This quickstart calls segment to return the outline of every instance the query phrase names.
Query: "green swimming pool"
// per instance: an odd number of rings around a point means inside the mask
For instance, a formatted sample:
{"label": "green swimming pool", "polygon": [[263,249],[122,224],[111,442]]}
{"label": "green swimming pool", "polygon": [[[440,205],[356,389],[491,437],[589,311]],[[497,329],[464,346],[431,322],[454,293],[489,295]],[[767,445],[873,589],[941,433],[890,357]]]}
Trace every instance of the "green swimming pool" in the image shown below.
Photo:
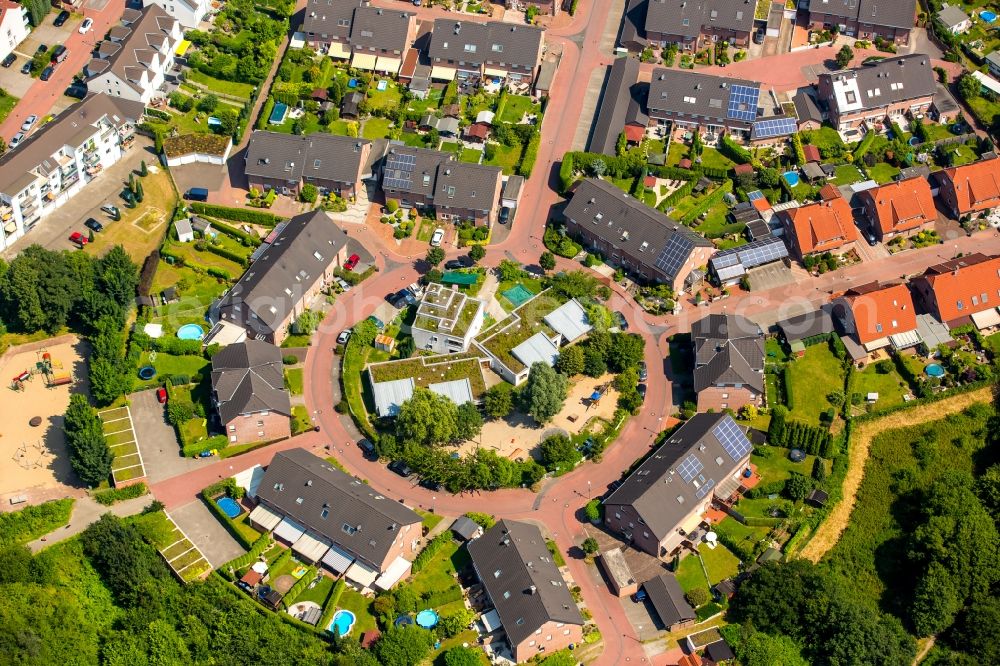
{"label": "green swimming pool", "polygon": [[516,307],[518,307],[532,298],[535,294],[521,283],[518,283],[501,294]]}

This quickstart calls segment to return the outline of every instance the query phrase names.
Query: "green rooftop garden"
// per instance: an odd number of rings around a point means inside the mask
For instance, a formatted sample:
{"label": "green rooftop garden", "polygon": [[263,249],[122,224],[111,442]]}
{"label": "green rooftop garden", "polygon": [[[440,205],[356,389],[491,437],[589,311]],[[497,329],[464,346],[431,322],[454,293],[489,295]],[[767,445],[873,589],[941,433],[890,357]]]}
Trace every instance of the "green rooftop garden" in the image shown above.
{"label": "green rooftop garden", "polygon": [[551,338],[555,333],[542,319],[563,304],[561,300],[551,295],[546,291],[528,301],[511,313],[511,317],[502,320],[479,335],[477,341],[514,373],[524,370],[524,365],[511,354],[512,349],[541,331]]}
{"label": "green rooftop garden", "polygon": [[486,387],[480,363],[481,359],[473,353],[433,356],[423,356],[369,365],[367,369],[371,380],[376,383],[412,378],[416,386],[426,388],[431,384],[466,379],[470,381],[473,396],[477,398],[485,392]]}

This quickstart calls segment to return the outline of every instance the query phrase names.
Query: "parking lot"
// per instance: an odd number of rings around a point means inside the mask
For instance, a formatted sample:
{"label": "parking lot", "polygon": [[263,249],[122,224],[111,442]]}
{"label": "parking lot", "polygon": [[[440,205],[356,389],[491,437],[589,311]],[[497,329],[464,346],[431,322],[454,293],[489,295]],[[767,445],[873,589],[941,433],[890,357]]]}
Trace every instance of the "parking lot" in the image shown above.
{"label": "parking lot", "polygon": [[[65,43],[71,34],[77,30],[83,19],[82,15],[73,15],[62,27],[54,27],[53,22],[58,15],[58,11],[53,11],[41,26],[34,28],[27,38],[13,51],[18,60],[8,68],[0,68],[0,86],[16,97],[22,97],[37,79],[27,74],[20,73],[22,66],[31,60],[40,45],[45,45],[49,52],[57,45]],[[64,98],[58,102],[61,106],[53,108],[52,113],[57,113],[74,101],[70,98],[65,98],[59,89],[59,97]]]}
{"label": "parking lot", "polygon": [[797,280],[792,268],[787,267],[783,262],[774,262],[748,271],[747,277],[753,291],[764,291],[791,284]]}
{"label": "parking lot", "polygon": [[182,457],[174,428],[166,422],[164,406],[157,401],[155,390],[150,389],[130,395],[131,409],[136,438],[146,469],[146,474],[150,483],[156,483],[205,465],[205,461]]}

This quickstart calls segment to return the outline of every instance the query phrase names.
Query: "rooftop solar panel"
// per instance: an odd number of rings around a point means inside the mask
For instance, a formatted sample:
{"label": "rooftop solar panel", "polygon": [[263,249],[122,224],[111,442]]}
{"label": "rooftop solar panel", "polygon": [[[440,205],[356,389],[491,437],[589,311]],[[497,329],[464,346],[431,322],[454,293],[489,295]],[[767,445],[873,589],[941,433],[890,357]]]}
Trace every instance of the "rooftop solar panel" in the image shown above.
{"label": "rooftop solar panel", "polygon": [[764,194],[759,190],[755,190],[747,193],[749,201],[753,201],[764,198]]}
{"label": "rooftop solar panel", "polygon": [[696,455],[692,453],[687,456],[678,467],[677,470],[684,481],[690,483],[703,469],[703,465]]}
{"label": "rooftop solar panel", "polygon": [[742,85],[733,85],[731,89],[727,111],[728,118],[748,122],[752,121],[756,118],[760,89]]}
{"label": "rooftop solar panel", "polygon": [[728,454],[734,462],[738,461],[745,457],[750,451],[752,446],[746,436],[736,423],[730,418],[725,418],[713,428],[713,433]]}
{"label": "rooftop solar panel", "polygon": [[758,139],[789,135],[795,133],[797,126],[795,119],[791,118],[775,118],[755,122],[752,131],[753,137]]}
{"label": "rooftop solar panel", "polygon": [[684,237],[683,234],[675,233],[669,240],[654,262],[655,266],[669,276],[675,277],[681,268],[687,260],[693,245],[690,239]]}
{"label": "rooftop solar panel", "polygon": [[704,498],[707,493],[714,487],[715,483],[715,479],[709,479],[708,482],[701,486],[696,492],[696,498],[700,499]]}

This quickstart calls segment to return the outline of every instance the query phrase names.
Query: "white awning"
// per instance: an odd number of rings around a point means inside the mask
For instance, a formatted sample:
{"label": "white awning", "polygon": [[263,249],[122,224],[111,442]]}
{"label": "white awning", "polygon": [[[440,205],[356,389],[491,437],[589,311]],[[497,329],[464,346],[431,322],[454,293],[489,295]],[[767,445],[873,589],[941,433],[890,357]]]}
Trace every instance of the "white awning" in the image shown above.
{"label": "white awning", "polygon": [[259,526],[266,531],[271,531],[281,522],[282,517],[262,504],[260,504],[250,513],[249,518],[251,523]]}
{"label": "white awning", "polygon": [[356,560],[345,573],[346,577],[364,587],[369,587],[379,576],[379,572]]}
{"label": "white awning", "polygon": [[344,573],[350,567],[355,558],[334,544],[329,549],[320,562],[336,573]]}
{"label": "white awning", "polygon": [[889,338],[892,344],[895,349],[903,349],[915,346],[919,344],[921,339],[915,328],[914,330],[892,335]]}
{"label": "white awning", "polygon": [[329,543],[311,535],[305,532],[292,546],[293,552],[298,553],[301,558],[309,562],[316,562],[320,560],[330,547]]}
{"label": "white awning", "polygon": [[494,609],[492,609],[482,615],[481,619],[485,629],[490,633],[502,627],[498,612]]}
{"label": "white awning", "polygon": [[332,42],[329,46],[328,53],[331,57],[341,59],[347,59],[351,58],[352,52],[350,46],[339,42]]}
{"label": "white awning", "polygon": [[401,579],[407,574],[411,567],[411,562],[407,560],[403,557],[399,556],[389,565],[384,573],[376,579],[374,584],[376,588],[386,591],[390,589]]}
{"label": "white awning", "polygon": [[402,64],[402,60],[399,58],[384,56],[378,56],[376,64],[374,68],[376,71],[389,73],[392,74],[398,74]]}
{"label": "white awning", "polygon": [[992,308],[982,312],[975,313],[971,315],[972,320],[978,329],[984,329],[1000,325],[1000,308]]}
{"label": "white awning", "polygon": [[274,530],[274,535],[280,538],[289,544],[293,544],[301,537],[306,529],[289,518],[285,517],[281,522]]}
{"label": "white awning", "polygon": [[431,76],[432,80],[450,81],[454,79],[458,69],[450,67],[436,65],[432,67]]}
{"label": "white awning", "polygon": [[870,352],[887,347],[891,344],[890,339],[891,338],[885,337],[863,344],[864,349],[868,352]]}
{"label": "white awning", "polygon": [[495,68],[486,66],[484,69],[484,73],[486,76],[505,77],[507,76],[507,71],[503,69]]}
{"label": "white awning", "polygon": [[367,70],[374,70],[376,65],[377,57],[373,54],[355,52],[352,57],[351,62],[351,66],[358,69]]}

